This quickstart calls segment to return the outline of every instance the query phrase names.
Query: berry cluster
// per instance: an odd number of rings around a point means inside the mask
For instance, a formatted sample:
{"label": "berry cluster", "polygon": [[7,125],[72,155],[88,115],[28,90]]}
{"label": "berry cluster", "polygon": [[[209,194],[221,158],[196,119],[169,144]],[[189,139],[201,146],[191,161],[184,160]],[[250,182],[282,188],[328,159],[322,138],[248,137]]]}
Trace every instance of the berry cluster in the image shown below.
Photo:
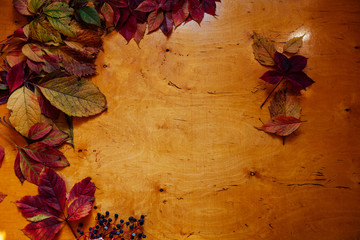
{"label": "berry cluster", "polygon": [[[145,215],[141,215],[140,219],[137,219],[132,216],[128,218],[128,222],[121,219],[118,222],[119,216],[116,212],[114,215],[114,219],[110,217],[109,211],[107,211],[103,214],[98,212],[96,216],[96,225],[88,229],[86,232],[83,227],[83,223],[79,223],[79,227],[77,231],[81,236],[77,239],[90,240],[113,240],[117,239],[120,240],[133,239],[137,239],[146,238],[146,236],[143,232],[142,225],[143,227]],[[96,205],[93,209],[97,209]]]}

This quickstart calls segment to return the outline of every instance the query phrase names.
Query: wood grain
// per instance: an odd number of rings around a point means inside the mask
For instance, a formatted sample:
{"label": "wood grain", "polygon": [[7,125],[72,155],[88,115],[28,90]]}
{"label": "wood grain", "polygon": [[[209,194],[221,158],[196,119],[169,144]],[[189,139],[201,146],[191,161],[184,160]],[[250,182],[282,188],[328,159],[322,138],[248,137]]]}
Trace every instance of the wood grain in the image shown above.
{"label": "wood grain", "polygon": [[[206,16],[200,28],[195,22],[179,27],[168,40],[159,32],[145,36],[139,47],[132,41],[128,44],[115,32],[105,38],[104,51],[97,60],[99,74],[93,80],[107,96],[109,110],[97,117],[75,120],[75,151],[69,147],[63,148],[72,166],[61,171],[72,184],[90,175],[97,186],[96,203],[101,211],[117,212],[122,216],[146,214],[145,234],[152,240],[179,239],[235,239],[334,239],[351,240],[360,239],[360,182],[359,99],[360,87],[358,77],[360,73],[360,2],[355,0],[296,0],[292,1],[270,0],[228,0],[218,4],[217,18]],[[306,121],[294,135],[286,139],[286,146],[281,145],[283,141],[253,128],[269,118],[268,110],[258,108],[272,87],[258,79],[267,69],[253,59],[251,34],[254,30],[275,40],[278,48],[291,37],[306,34],[300,53],[310,58],[305,72],[317,82],[302,94],[302,119]],[[6,157],[0,172],[0,191],[9,195],[0,205],[0,230],[6,231],[8,239],[27,239],[20,230],[27,222],[16,209],[14,202],[23,196],[37,193],[36,187],[26,182],[22,187],[13,172],[14,148],[4,139],[0,137],[0,144],[6,148]],[[10,0],[1,0],[0,17],[1,39],[26,22],[12,10]],[[57,239],[73,240],[70,230],[64,227]],[[0,107],[2,115],[9,115],[4,105]],[[92,215],[85,222],[94,221]]]}

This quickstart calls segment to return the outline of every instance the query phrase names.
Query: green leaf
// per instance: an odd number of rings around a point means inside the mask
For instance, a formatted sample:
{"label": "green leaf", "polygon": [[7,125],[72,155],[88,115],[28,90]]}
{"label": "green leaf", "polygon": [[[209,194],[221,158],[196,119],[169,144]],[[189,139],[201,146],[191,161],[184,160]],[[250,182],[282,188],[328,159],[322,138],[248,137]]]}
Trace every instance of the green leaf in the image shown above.
{"label": "green leaf", "polygon": [[55,29],[66,36],[75,38],[76,37],[75,30],[72,29],[70,25],[71,20],[70,17],[59,18],[55,18],[48,16],[47,18],[54,29]]}
{"label": "green leaf", "polygon": [[97,12],[94,8],[87,6],[88,7],[83,7],[79,9],[79,13],[82,20],[86,23],[95,25],[99,27],[101,27],[101,23],[100,18]]}
{"label": "green leaf", "polygon": [[34,13],[38,13],[37,12],[44,3],[48,1],[49,0],[29,0],[28,8],[30,12]]}
{"label": "green leaf", "polygon": [[51,17],[56,18],[61,18],[71,16],[74,12],[75,11],[71,8],[70,8],[68,4],[61,2],[54,2],[46,7],[45,9],[44,7],[43,13]]}
{"label": "green leaf", "polygon": [[83,117],[94,115],[100,113],[106,109],[106,98],[94,84],[84,79],[79,79],[75,76],[68,77],[56,78],[37,86],[41,91],[45,97],[49,100],[51,104],[65,113],[70,116]]}
{"label": "green leaf", "polygon": [[62,43],[62,41],[60,33],[53,28],[49,22],[45,21],[44,17],[39,19],[33,20],[29,25],[29,35],[32,39],[37,40],[41,42],[47,42]]}
{"label": "green leaf", "polygon": [[34,216],[26,219],[29,221],[34,222],[38,222],[42,221],[51,217],[52,216],[48,216],[43,214],[39,214],[39,215]]}
{"label": "green leaf", "polygon": [[24,86],[23,86],[12,93],[8,100],[7,107],[11,112],[10,118],[9,119],[12,124],[19,133],[26,137],[28,136],[29,129],[35,124],[41,121],[41,111],[40,107],[38,103],[37,96],[30,90]]}

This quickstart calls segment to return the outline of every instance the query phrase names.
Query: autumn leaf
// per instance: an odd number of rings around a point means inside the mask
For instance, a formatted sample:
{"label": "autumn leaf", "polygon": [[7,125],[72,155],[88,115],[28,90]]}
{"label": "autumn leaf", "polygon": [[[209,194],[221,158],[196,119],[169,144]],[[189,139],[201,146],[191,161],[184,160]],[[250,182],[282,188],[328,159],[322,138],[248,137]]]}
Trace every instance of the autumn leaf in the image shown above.
{"label": "autumn leaf", "polygon": [[41,91],[42,93],[51,103],[53,105],[65,113],[70,116],[76,116],[78,117],[95,115],[105,110],[106,108],[106,101],[105,97],[96,86],[92,83],[84,79],[77,80],[79,79],[74,76],[69,77],[56,78],[37,86]]}
{"label": "autumn leaf", "polygon": [[284,53],[285,52],[292,53],[297,53],[302,45],[303,41],[304,34],[303,36],[297,37],[295,37],[286,42],[283,48]]}
{"label": "autumn leaf", "polygon": [[[95,185],[90,182],[91,178],[87,178],[76,184],[70,192],[74,192],[75,187],[80,192],[84,192],[88,193],[79,195],[70,203],[66,198],[66,186],[64,180],[54,171],[46,167],[40,174],[38,187],[39,195],[33,196],[26,196],[16,202],[18,208],[24,217],[31,221],[22,231],[29,237],[34,240],[51,240],[54,238],[66,221],[76,221],[88,215],[91,210],[94,201]],[[66,212],[66,205],[68,210]]]}
{"label": "autumn leaf", "polygon": [[164,13],[161,11],[154,11],[150,13],[148,17],[148,29],[149,33],[158,29],[162,23],[164,19]]}
{"label": "autumn leaf", "polygon": [[28,8],[30,12],[35,13],[33,14],[37,13],[37,12],[44,3],[48,1],[49,0],[29,0]]}
{"label": "autumn leaf", "polygon": [[36,123],[36,124],[32,126],[29,130],[28,137],[32,140],[38,140],[44,137],[51,132],[53,128],[51,125],[44,123]]}
{"label": "autumn leaf", "polygon": [[75,30],[71,28],[70,24],[71,20],[70,17],[56,18],[48,16],[47,18],[49,22],[55,30],[59,31],[61,33],[66,36],[74,38],[76,37]]}
{"label": "autumn leaf", "polygon": [[294,132],[294,131],[298,129],[302,122],[302,121],[296,118],[291,116],[280,115],[273,118],[258,129],[268,133],[272,133],[281,136],[287,136]]}
{"label": "autumn leaf", "polygon": [[29,59],[35,62],[45,62],[45,61],[44,57],[45,53],[40,45],[32,43],[27,43],[29,44],[25,44],[22,48],[22,53]]}
{"label": "autumn leaf", "polygon": [[33,160],[37,162],[42,163],[46,165],[49,163],[51,164],[51,162],[59,161],[63,156],[62,152],[57,149],[45,144],[42,142],[36,142],[21,148],[32,160]]}
{"label": "autumn leaf", "polygon": [[273,43],[269,40],[263,36],[260,35],[254,32],[253,41],[253,46],[252,44],[253,51],[255,58],[260,64],[268,66],[272,66],[276,65],[274,58],[274,56],[276,51]]}
{"label": "autumn leaf", "polygon": [[18,132],[27,138],[30,127],[39,122],[40,122],[41,110],[37,100],[37,96],[30,90],[24,86],[23,86],[12,93],[8,100],[7,107],[11,112],[9,120]]}
{"label": "autumn leaf", "polygon": [[49,42],[58,43],[62,43],[62,41],[61,36],[59,32],[55,30],[49,22],[44,20],[44,18],[40,18],[32,21],[29,25],[29,34],[30,38],[31,38],[38,41],[46,43]]}
{"label": "autumn leaf", "polygon": [[74,9],[70,8],[68,4],[63,2],[54,2],[52,3],[43,9],[43,13],[53,18],[62,18],[70,16],[74,13]]}
{"label": "autumn leaf", "polygon": [[22,183],[26,180],[22,172],[21,173],[20,160],[20,153],[18,152],[15,159],[14,163],[14,167],[15,175],[17,176],[21,183]]}
{"label": "autumn leaf", "polygon": [[146,0],[139,4],[139,5],[136,9],[137,11],[146,12],[150,12],[154,11],[158,8],[159,4],[154,0]]}
{"label": "autumn leaf", "polygon": [[108,26],[113,26],[114,24],[114,10],[110,4],[105,2],[101,8],[101,13],[104,17],[106,21]]}
{"label": "autumn leaf", "polygon": [[0,203],[4,200],[7,195],[1,192],[0,193]]}
{"label": "autumn leaf", "polygon": [[5,152],[4,148],[1,146],[0,147],[0,168],[2,166],[3,160],[4,160]]}
{"label": "autumn leaf", "polygon": [[170,35],[172,32],[174,25],[173,19],[172,18],[172,14],[170,12],[166,12],[164,20],[161,26],[160,27],[160,28],[162,31],[166,36],[170,36]]}
{"label": "autumn leaf", "polygon": [[10,93],[11,93],[20,87],[24,82],[24,64],[22,63],[18,63],[10,69],[6,77],[6,79]]}
{"label": "autumn leaf", "polygon": [[28,6],[28,0],[13,0],[13,5],[16,10],[21,14],[27,16],[29,16],[34,15],[29,11]]}
{"label": "autumn leaf", "polygon": [[25,179],[31,183],[35,184],[36,186],[38,183],[40,174],[44,166],[43,164],[35,161],[30,158],[23,150],[19,149],[19,164],[21,172]]}
{"label": "autumn leaf", "polygon": [[[117,30],[126,40],[128,42],[135,36],[137,29],[137,20],[135,16],[134,15],[130,15],[123,24],[119,24],[118,26],[123,26],[118,28],[117,29]],[[119,22],[121,22],[123,20],[120,18]]]}
{"label": "autumn leaf", "polygon": [[87,6],[85,7],[83,7],[78,10],[81,18],[85,23],[91,24],[96,26],[101,27],[101,23],[100,18],[97,12],[94,8]]}
{"label": "autumn leaf", "polygon": [[199,0],[188,0],[189,2],[189,11],[191,18],[199,24],[200,24],[204,16],[204,10],[203,6],[200,2]]}
{"label": "autumn leaf", "polygon": [[138,23],[137,25],[137,29],[134,37],[134,41],[139,45],[141,40],[143,39],[146,29],[146,22],[144,23]]}
{"label": "autumn leaf", "polygon": [[83,61],[82,59],[79,59],[75,56],[64,51],[59,51],[59,59],[66,71],[70,73],[71,74],[81,77],[82,76],[93,75],[95,72],[95,64],[91,62],[87,61]]}
{"label": "autumn leaf", "polygon": [[188,17],[190,13],[189,12],[189,2],[186,0],[180,0],[174,7],[172,11],[172,17],[176,28],[178,26],[185,21]]}
{"label": "autumn leaf", "polygon": [[273,118],[279,115],[282,115],[291,116],[299,119],[301,115],[301,108],[298,100],[296,96],[292,95],[287,89],[283,89],[276,92],[270,104],[269,109],[270,114],[271,118]]}

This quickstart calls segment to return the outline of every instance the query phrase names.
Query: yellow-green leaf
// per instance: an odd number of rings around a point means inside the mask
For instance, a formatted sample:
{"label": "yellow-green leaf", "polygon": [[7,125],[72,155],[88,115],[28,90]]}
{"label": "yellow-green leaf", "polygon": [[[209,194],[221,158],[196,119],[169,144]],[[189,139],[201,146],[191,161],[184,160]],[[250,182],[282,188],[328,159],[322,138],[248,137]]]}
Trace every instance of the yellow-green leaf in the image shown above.
{"label": "yellow-green leaf", "polygon": [[274,55],[276,51],[276,50],[273,43],[265,37],[258,34],[254,32],[253,41],[253,52],[256,60],[263,65],[270,66],[275,66]]}
{"label": "yellow-green leaf", "polygon": [[43,18],[38,19],[34,20],[29,24],[29,35],[32,39],[37,40],[41,42],[47,42],[62,43],[62,41],[60,33],[53,28],[50,23]]}
{"label": "yellow-green leaf", "polygon": [[70,116],[83,117],[94,115],[100,113],[106,109],[106,98],[94,84],[84,79],[79,80],[76,76],[72,76],[68,77],[56,78],[51,80],[40,85],[37,85],[45,97],[49,100],[51,104],[65,113]]}
{"label": "yellow-green leaf", "polygon": [[297,53],[302,45],[303,41],[304,34],[303,36],[297,37],[295,37],[286,42],[286,43],[283,48],[284,53],[285,52],[292,53]]}
{"label": "yellow-green leaf", "polygon": [[70,25],[71,20],[70,17],[59,18],[55,18],[48,16],[48,19],[53,28],[66,36],[75,38],[76,36],[75,31]]}
{"label": "yellow-green leaf", "polygon": [[48,216],[43,214],[39,214],[37,215],[26,219],[29,221],[33,222],[37,222],[42,221],[51,217],[52,216]]}
{"label": "yellow-green leaf", "polygon": [[30,90],[24,86],[23,86],[12,93],[8,100],[7,107],[11,112],[10,118],[9,119],[11,123],[15,128],[18,132],[27,137],[30,127],[37,123],[41,121],[41,110],[37,100],[37,96]]}
{"label": "yellow-green leaf", "polygon": [[69,7],[69,5],[63,2],[54,2],[46,7],[45,9],[44,7],[43,13],[51,17],[56,18],[61,18],[65,17],[70,16],[74,13],[74,10],[73,9]]}
{"label": "yellow-green leaf", "polygon": [[28,8],[30,12],[34,13],[38,13],[37,12],[44,3],[48,1],[49,0],[29,0]]}

